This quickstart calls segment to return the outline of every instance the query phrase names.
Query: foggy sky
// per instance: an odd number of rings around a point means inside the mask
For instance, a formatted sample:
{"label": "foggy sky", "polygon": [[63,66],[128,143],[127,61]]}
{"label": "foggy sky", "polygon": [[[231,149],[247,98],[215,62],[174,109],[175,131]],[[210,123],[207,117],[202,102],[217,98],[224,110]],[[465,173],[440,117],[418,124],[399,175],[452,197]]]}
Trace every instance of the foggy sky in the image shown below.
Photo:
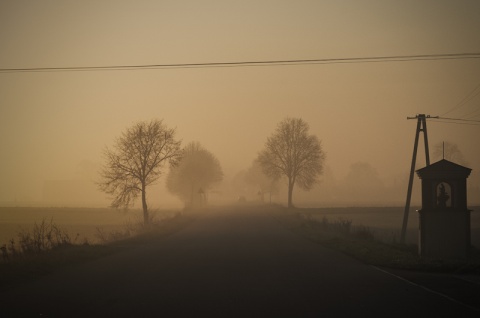
{"label": "foggy sky", "polygon": [[[387,182],[400,175],[408,175],[412,153],[416,122],[405,118],[420,113],[441,115],[458,105],[480,82],[480,60],[462,60],[254,67],[169,69],[156,70],[15,73],[0,73],[0,202],[18,199],[41,200],[43,181],[92,177],[78,174],[81,162],[102,163],[102,147],[110,146],[124,129],[139,120],[162,119],[170,127],[175,127],[184,144],[196,140],[218,157],[227,179],[250,165],[279,121],[288,116],[304,118],[321,141],[327,154],[326,164],[337,179],[345,178],[351,165],[357,162],[367,162],[376,168],[380,177]],[[248,61],[480,52],[480,3],[475,1],[148,1],[10,1],[0,0],[0,68],[91,66]],[[436,123],[428,121],[430,145],[443,141],[457,143],[471,169],[480,170],[479,126]],[[480,108],[480,95],[449,113],[448,117],[459,118]],[[424,165],[420,154],[418,169]]]}

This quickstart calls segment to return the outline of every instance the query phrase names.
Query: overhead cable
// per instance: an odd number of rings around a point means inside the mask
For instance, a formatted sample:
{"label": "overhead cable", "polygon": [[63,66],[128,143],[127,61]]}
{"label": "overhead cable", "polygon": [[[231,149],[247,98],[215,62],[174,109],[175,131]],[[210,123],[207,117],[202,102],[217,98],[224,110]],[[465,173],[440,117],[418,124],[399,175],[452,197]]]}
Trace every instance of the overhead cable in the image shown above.
{"label": "overhead cable", "polygon": [[480,123],[474,123],[458,122],[443,120],[437,119],[433,119],[429,122],[442,123],[451,124],[462,125],[479,126],[480,126]]}
{"label": "overhead cable", "polygon": [[456,121],[473,122],[480,123],[480,120],[463,119],[459,118],[455,118],[441,117],[440,116],[436,118],[439,118],[437,119],[448,120]]}
{"label": "overhead cable", "polygon": [[252,61],[222,62],[192,63],[162,64],[117,65],[95,66],[77,66],[55,67],[36,67],[14,68],[0,68],[0,73],[37,72],[63,72],[86,71],[117,71],[134,70],[157,69],[201,68],[228,67],[242,67],[265,66],[297,65],[310,64],[329,64],[352,63],[396,62],[422,61],[449,60],[474,59],[480,59],[480,52],[473,53],[430,54],[420,55],[406,55],[386,56],[364,57],[334,58],[310,59],[276,60]]}
{"label": "overhead cable", "polygon": [[446,112],[442,114],[442,116],[446,115],[454,111],[455,110],[462,108],[464,106],[470,101],[478,95],[480,94],[480,84],[479,84],[462,99],[459,103],[454,106],[449,110]]}

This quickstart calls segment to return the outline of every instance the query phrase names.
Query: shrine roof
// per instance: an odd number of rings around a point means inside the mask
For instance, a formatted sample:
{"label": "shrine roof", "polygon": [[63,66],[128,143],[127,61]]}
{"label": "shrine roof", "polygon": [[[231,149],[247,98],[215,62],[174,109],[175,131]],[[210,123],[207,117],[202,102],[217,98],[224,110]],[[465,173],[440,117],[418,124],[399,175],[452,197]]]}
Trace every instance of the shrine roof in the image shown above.
{"label": "shrine roof", "polygon": [[472,169],[463,166],[447,160],[443,159],[423,168],[417,170],[417,175],[421,178],[430,178],[439,177],[446,178],[444,177],[457,178],[467,178],[470,174]]}

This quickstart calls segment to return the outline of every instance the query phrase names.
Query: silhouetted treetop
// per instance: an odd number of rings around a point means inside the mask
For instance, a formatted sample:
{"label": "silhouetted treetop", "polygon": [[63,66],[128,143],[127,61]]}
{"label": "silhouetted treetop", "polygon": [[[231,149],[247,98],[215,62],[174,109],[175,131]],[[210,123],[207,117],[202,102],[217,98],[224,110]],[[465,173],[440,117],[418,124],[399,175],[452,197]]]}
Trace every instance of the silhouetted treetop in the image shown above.
{"label": "silhouetted treetop", "polygon": [[288,207],[293,206],[292,200],[293,190],[296,183],[303,189],[310,190],[317,181],[319,176],[322,172],[325,155],[319,140],[315,135],[309,135],[309,125],[300,118],[287,118],[279,123],[274,133],[268,138],[264,149],[259,154],[258,159],[265,173],[272,178],[277,178],[284,175],[288,180]]}
{"label": "silhouetted treetop", "polygon": [[177,166],[171,168],[167,177],[167,189],[172,193],[176,195],[188,206],[199,206],[205,204],[207,200],[207,190],[214,184],[223,180],[223,173],[218,159],[209,151],[202,147],[200,143],[196,142],[190,142],[183,150],[183,155]]}
{"label": "silhouetted treetop", "polygon": [[105,158],[105,163],[101,172],[101,180],[98,184],[102,191],[113,196],[112,207],[127,207],[133,204],[138,195],[141,194],[145,225],[149,222],[149,217],[146,199],[146,188],[159,179],[165,164],[175,165],[181,156],[180,143],[175,137],[175,129],[167,128],[161,120],[152,120],[149,122],[141,121],[126,129],[116,141],[112,148],[105,148],[104,154]]}

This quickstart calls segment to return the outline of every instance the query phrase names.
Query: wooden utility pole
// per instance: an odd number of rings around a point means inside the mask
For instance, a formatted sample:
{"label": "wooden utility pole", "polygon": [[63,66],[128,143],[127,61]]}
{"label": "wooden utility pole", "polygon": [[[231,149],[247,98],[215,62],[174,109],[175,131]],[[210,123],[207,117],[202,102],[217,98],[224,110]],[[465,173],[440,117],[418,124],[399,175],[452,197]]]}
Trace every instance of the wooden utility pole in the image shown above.
{"label": "wooden utility pole", "polygon": [[414,173],[415,169],[418,145],[419,136],[420,132],[423,132],[424,138],[425,152],[426,166],[430,165],[428,141],[426,122],[426,118],[439,118],[437,117],[432,117],[429,115],[419,114],[414,117],[407,117],[407,119],[417,119],[417,125],[415,139],[413,154],[409,179],[407,194],[406,202],[402,227],[401,236],[401,243],[405,243],[406,231],[407,230],[409,211],[410,207],[412,190]]}

